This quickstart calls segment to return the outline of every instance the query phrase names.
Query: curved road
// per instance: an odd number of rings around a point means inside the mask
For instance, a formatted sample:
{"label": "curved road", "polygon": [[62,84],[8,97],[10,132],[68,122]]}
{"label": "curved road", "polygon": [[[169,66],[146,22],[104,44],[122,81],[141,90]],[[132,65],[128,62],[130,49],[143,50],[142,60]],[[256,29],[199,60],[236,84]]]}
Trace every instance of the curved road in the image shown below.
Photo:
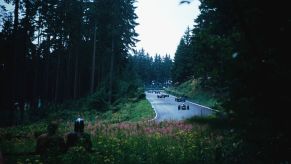
{"label": "curved road", "polygon": [[[213,114],[213,110],[207,107],[202,106],[189,101],[183,102],[176,102],[175,100],[175,96],[170,95],[169,97],[163,98],[157,98],[158,94],[152,93],[147,93],[146,91],[146,97],[147,99],[151,104],[156,113],[156,117],[153,120],[160,122],[162,121],[171,120],[181,120],[192,117],[193,116],[207,116]],[[178,105],[184,103],[189,106],[189,110],[178,110]],[[163,94],[162,91],[161,94]]]}

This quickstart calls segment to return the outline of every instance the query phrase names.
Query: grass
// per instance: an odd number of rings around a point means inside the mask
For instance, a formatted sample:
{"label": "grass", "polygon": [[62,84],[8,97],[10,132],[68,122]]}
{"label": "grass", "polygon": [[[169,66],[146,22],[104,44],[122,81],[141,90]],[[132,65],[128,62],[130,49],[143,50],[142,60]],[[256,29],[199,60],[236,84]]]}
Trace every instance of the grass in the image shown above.
{"label": "grass", "polygon": [[256,159],[254,153],[250,152],[250,146],[241,136],[241,131],[230,128],[220,128],[226,127],[224,122],[214,117],[200,118],[192,118],[184,122],[178,121],[173,121],[157,123],[148,120],[154,118],[154,113],[148,101],[144,99],[129,99],[126,101],[121,101],[114,106],[110,106],[108,112],[100,112],[86,107],[78,109],[78,105],[72,107],[64,108],[64,106],[51,106],[48,110],[48,115],[43,119],[36,122],[24,125],[5,128],[0,128],[0,149],[5,159],[5,164],[21,164],[28,163],[35,164],[44,163],[43,159],[38,155],[32,155],[31,152],[34,152],[36,145],[36,140],[35,136],[46,132],[46,127],[49,120],[57,120],[59,124],[58,134],[62,136],[67,133],[73,130],[73,120],[80,114],[85,120],[85,132],[90,134],[93,146],[93,151],[89,153],[83,147],[75,147],[70,149],[65,153],[55,156],[50,159],[52,163],[56,161],[69,164],[90,163],[147,163],[154,164],[159,163],[168,164],[205,163],[209,164],[216,163],[263,163]]}
{"label": "grass", "polygon": [[[243,143],[239,136],[228,130],[210,130],[208,124],[198,124],[194,122],[190,123],[184,122],[164,122],[160,123],[148,122],[133,122],[111,123],[97,121],[93,122],[86,122],[85,131],[90,133],[94,152],[88,153],[81,147],[75,147],[59,157],[63,163],[236,163],[239,161],[246,162],[250,158],[245,158]],[[19,155],[19,153],[32,152],[35,147],[35,140],[33,134],[34,131],[44,131],[45,127],[43,123],[30,124],[32,125],[13,127],[5,129],[1,129],[1,138],[0,145],[7,163],[43,163],[42,159],[37,155]],[[72,129],[71,122],[62,121],[60,124],[59,135],[64,134]],[[13,135],[19,135],[19,133],[27,137],[14,138]]]}
{"label": "grass", "polygon": [[109,123],[129,122],[147,121],[148,120],[152,119],[155,115],[155,114],[150,104],[147,100],[144,99],[136,102],[129,102],[123,103],[118,106],[118,108],[121,108],[116,112],[115,112],[112,110],[108,111],[103,114],[101,114],[99,118],[104,122]]}
{"label": "grass", "polygon": [[[36,140],[35,136],[46,132],[46,127],[49,121],[53,120],[57,120],[60,124],[59,125],[59,134],[64,134],[73,130],[73,122],[76,117],[80,115],[84,118],[87,124],[86,128],[94,137],[92,138],[93,144],[98,146],[96,139],[96,134],[92,132],[94,132],[106,129],[108,130],[110,126],[117,124],[145,122],[153,118],[155,114],[149,102],[145,99],[132,99],[134,100],[121,101],[114,106],[110,107],[108,111],[104,112],[100,112],[95,110],[89,109],[83,106],[82,106],[82,102],[78,101],[78,105],[58,105],[53,105],[43,111],[45,113],[47,113],[46,117],[43,119],[33,123],[24,125],[5,128],[0,128],[0,150],[6,157],[7,163],[41,163],[42,161],[39,156],[35,155],[29,155],[29,153],[34,152],[36,144]],[[70,161],[67,163],[72,163],[71,158],[67,158],[68,155],[64,155],[65,161]],[[84,108],[78,109],[80,105]],[[97,130],[96,126],[100,125]],[[72,152],[68,152],[68,154],[72,153]],[[73,156],[76,156],[73,152]]]}

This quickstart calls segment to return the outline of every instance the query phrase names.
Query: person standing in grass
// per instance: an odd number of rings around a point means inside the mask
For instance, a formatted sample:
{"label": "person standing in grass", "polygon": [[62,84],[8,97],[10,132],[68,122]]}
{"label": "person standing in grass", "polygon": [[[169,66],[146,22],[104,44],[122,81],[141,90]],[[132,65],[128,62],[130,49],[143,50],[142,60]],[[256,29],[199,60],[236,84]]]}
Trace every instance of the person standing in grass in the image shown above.
{"label": "person standing in grass", "polygon": [[70,132],[70,133],[66,135],[66,145],[68,149],[72,147],[79,146],[79,147],[83,147],[88,151],[90,152],[92,149],[92,144],[90,136],[90,134],[84,132],[84,119],[79,117],[75,120],[74,127],[74,132]]}
{"label": "person standing in grass", "polygon": [[47,133],[45,133],[41,135],[37,138],[36,153],[40,155],[42,155],[41,156],[45,163],[52,163],[57,162],[58,159],[60,154],[64,153],[66,149],[66,144],[65,146],[64,138],[57,134],[58,127],[58,123],[55,121],[51,121],[53,122],[50,122],[47,128]]}

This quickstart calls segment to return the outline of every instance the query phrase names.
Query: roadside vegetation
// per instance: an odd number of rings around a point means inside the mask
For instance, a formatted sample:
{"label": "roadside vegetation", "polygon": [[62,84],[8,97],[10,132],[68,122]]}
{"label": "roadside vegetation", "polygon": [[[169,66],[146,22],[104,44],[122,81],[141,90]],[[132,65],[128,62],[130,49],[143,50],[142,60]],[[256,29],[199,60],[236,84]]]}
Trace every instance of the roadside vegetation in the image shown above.
{"label": "roadside vegetation", "polygon": [[245,132],[230,121],[218,118],[215,116],[200,118],[194,117],[185,121],[173,121],[157,123],[150,121],[154,116],[154,112],[142,92],[137,92],[134,97],[117,100],[117,104],[107,106],[104,110],[93,108],[95,101],[99,101],[95,94],[74,102],[67,102],[61,105],[52,105],[43,112],[44,117],[39,118],[34,122],[29,122],[25,125],[21,125],[4,128],[0,128],[0,148],[7,164],[22,163],[43,163],[41,156],[33,154],[36,146],[36,137],[45,132],[49,121],[53,120],[57,120],[59,124],[59,129],[58,134],[62,136],[69,132],[73,131],[73,127],[74,121],[79,114],[85,119],[85,132],[90,134],[93,145],[93,152],[87,152],[83,147],[75,147],[51,160],[60,160],[64,163],[124,163],[208,163],[263,163],[267,157],[266,154],[259,154],[262,150],[250,141],[243,137]]}
{"label": "roadside vegetation", "polygon": [[184,82],[179,85],[167,88],[165,88],[165,91],[176,96],[183,96],[192,101],[201,105],[203,105],[211,108],[216,106],[218,102],[218,98],[212,93],[208,91],[202,89],[199,85],[199,81],[195,79],[191,79]]}
{"label": "roadside vegetation", "polygon": [[[94,103],[100,99],[102,99],[99,94],[94,94],[85,98],[80,99],[76,101],[69,101],[60,105],[52,104],[47,107],[42,109],[39,111],[26,111],[25,116],[25,124],[4,128],[0,128],[0,151],[4,156],[7,163],[42,163],[40,156],[30,154],[34,152],[36,144],[36,137],[43,133],[46,133],[46,129],[49,122],[55,120],[59,123],[59,134],[64,134],[73,131],[74,120],[79,116],[83,117],[86,122],[86,129],[92,136],[92,140],[94,144],[96,134],[94,133],[97,131],[101,133],[106,132],[107,134],[108,127],[121,123],[124,124],[128,124],[140,122],[146,122],[154,117],[155,114],[151,107],[150,103],[145,98],[143,92],[137,92],[135,96],[130,98],[126,96],[118,101],[113,105],[105,104],[103,108],[94,108]],[[68,163],[74,162],[71,158],[75,155],[70,156],[72,157],[63,156],[68,159],[64,161],[70,160]],[[78,149],[79,151],[83,149]]]}
{"label": "roadside vegetation", "polygon": [[[76,147],[63,154],[58,157],[63,163],[218,163],[235,163],[239,162],[246,163],[254,159],[247,158],[248,152],[243,151],[246,147],[243,140],[239,137],[239,133],[229,128],[217,128],[213,129],[208,123],[202,122],[197,123],[192,120],[184,122],[174,122],[176,121],[158,123],[143,121],[143,117],[139,121],[119,122],[113,123],[115,119],[107,114],[106,119],[100,119],[90,120],[91,113],[83,112],[86,122],[84,130],[90,134],[93,145],[93,151],[89,153],[85,151],[82,147]],[[45,132],[47,121],[43,120],[36,123],[20,126],[12,127],[4,129],[0,129],[0,142],[1,148],[7,163],[43,163],[39,155],[28,154],[34,151],[36,144],[35,135]],[[73,130],[73,122],[69,119],[58,119],[60,126],[58,133],[61,135]],[[69,112],[65,114],[75,115],[75,112]],[[127,115],[134,119],[136,115]],[[143,100],[136,104],[143,104]],[[115,113],[120,115],[120,112]]]}

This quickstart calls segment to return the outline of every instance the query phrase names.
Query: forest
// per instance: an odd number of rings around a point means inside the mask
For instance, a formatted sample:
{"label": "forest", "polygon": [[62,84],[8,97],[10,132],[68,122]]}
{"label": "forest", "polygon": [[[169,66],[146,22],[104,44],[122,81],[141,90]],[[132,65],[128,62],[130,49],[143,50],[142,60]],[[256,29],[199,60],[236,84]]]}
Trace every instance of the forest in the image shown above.
{"label": "forest", "polygon": [[282,130],[287,131],[289,122],[286,105],[290,102],[290,96],[288,96],[290,89],[290,69],[287,58],[288,46],[288,37],[290,34],[290,14],[284,3],[280,2],[274,4],[260,1],[239,1],[233,2],[228,0],[222,1],[202,0],[199,8],[201,13],[195,21],[196,24],[192,30],[187,29],[179,44],[174,58],[173,73],[172,77],[174,82],[182,82],[193,77],[200,80],[201,87],[214,93],[221,99],[223,108],[230,113],[239,121],[246,126],[254,127],[266,124],[257,122],[264,121],[271,123],[268,128],[278,131]]}
{"label": "forest", "polygon": [[111,96],[109,101],[114,101],[114,83],[115,79],[120,77],[125,67],[129,53],[136,41],[136,34],[134,28],[137,24],[135,21],[136,17],[134,10],[133,1],[97,1],[93,2],[87,1],[60,1],[56,0],[40,1],[17,1],[6,1],[15,5],[14,14],[21,17],[13,17],[11,13],[3,11],[3,26],[1,34],[1,57],[3,67],[4,83],[7,87],[3,87],[6,99],[4,102],[12,102],[18,101],[23,104],[26,101],[34,101],[39,98],[48,101],[61,102],[66,99],[76,99],[93,92],[104,83],[109,83],[106,87]]}
{"label": "forest", "polygon": [[[149,54],[143,49],[137,50],[134,45],[139,41],[135,28],[138,24],[136,12],[135,0],[72,0],[68,1],[60,0],[43,0],[39,1],[25,0],[6,0],[4,2],[13,6],[13,12],[9,12],[1,3],[0,14],[1,31],[0,36],[0,79],[0,112],[7,113],[7,120],[1,122],[1,127],[15,125],[13,112],[16,102],[20,104],[20,112],[24,113],[25,104],[31,104],[31,108],[37,108],[37,103],[40,99],[44,105],[61,104],[67,101],[76,101],[87,96],[102,92],[102,99],[109,107],[119,102],[120,98],[138,92],[140,88],[163,87],[174,87],[192,79],[197,80],[200,89],[206,92],[210,92],[219,102],[213,107],[226,114],[223,118],[231,128],[239,129],[242,140],[251,145],[246,150],[249,154],[225,161],[220,163],[290,163],[291,143],[289,110],[288,106],[291,101],[290,93],[291,71],[288,58],[291,20],[291,15],[287,3],[283,1],[269,2],[261,0],[223,0],[219,1],[211,0],[200,0],[200,14],[194,21],[195,25],[186,29],[180,41],[173,59],[167,54]],[[201,163],[211,163],[217,159],[213,157],[213,161],[197,161]],[[192,1],[178,1],[182,6]],[[244,157],[252,157],[244,161]]]}
{"label": "forest", "polygon": [[[118,81],[123,79],[133,70],[139,75],[148,79],[142,79],[146,84],[157,79],[160,83],[166,79],[159,79],[162,73],[159,73],[162,62],[161,56],[156,54],[155,59],[149,57],[143,50],[139,53],[133,49],[137,41],[136,37],[138,36],[134,28],[137,24],[133,5],[134,1],[105,1],[96,1],[92,2],[88,1],[37,1],[7,1],[7,3],[15,4],[14,15],[20,15],[20,17],[15,17],[2,6],[1,11],[2,20],[1,43],[1,74],[3,85],[1,85],[1,98],[1,106],[7,109],[15,102],[22,104],[29,102],[33,104],[39,99],[48,102],[60,103],[69,99],[76,99],[94,92],[98,88],[104,88],[109,93],[108,98],[108,102],[114,102],[118,89],[114,86],[118,85]],[[141,62],[145,64],[153,65],[156,60],[156,72],[151,80],[151,72],[146,70],[147,75],[141,75],[141,69],[136,62]],[[171,62],[170,58],[166,55],[165,62]],[[162,71],[168,75],[164,78],[170,79],[170,73]],[[170,71],[171,63],[169,63],[166,69]]]}
{"label": "forest", "polygon": [[[263,156],[257,155],[264,159],[268,156],[288,159],[291,151],[290,146],[290,127],[289,111],[287,106],[291,101],[290,92],[291,76],[291,71],[288,61],[288,42],[290,34],[291,16],[285,2],[270,2],[258,0],[254,1],[246,0],[233,1],[229,0],[218,1],[210,0],[201,0],[200,9],[201,13],[195,20],[195,24],[193,29],[187,29],[179,44],[175,55],[172,76],[173,82],[183,82],[192,78],[199,79],[200,87],[205,90],[210,91],[219,99],[221,104],[217,107],[228,113],[231,124],[235,124],[245,130],[244,138],[250,142],[257,143],[257,146],[262,148]],[[279,162],[269,161],[266,163],[277,163]]]}

